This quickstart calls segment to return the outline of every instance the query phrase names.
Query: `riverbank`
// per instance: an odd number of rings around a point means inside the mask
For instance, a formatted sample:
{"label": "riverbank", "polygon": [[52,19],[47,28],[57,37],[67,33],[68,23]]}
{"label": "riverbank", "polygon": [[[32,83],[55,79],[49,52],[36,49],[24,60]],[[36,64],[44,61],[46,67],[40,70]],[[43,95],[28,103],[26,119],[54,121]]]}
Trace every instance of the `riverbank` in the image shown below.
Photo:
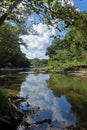
{"label": "riverbank", "polygon": [[37,72],[49,73],[53,73],[64,74],[76,76],[83,77],[87,77],[87,70],[79,70],[77,71],[78,70],[74,71],[70,70],[72,71],[64,70],[56,70],[43,68],[33,68],[34,71]]}
{"label": "riverbank", "polygon": [[[5,96],[9,98],[6,92],[10,92],[10,90],[12,90],[11,93],[13,96],[12,92],[15,92],[13,91],[18,90],[17,95],[21,97],[26,97],[27,95],[28,100],[27,100],[29,104],[27,104],[27,102],[20,104],[20,108],[23,109],[27,110],[27,106],[31,114],[34,113],[34,110],[32,113],[31,110],[34,103],[36,107],[34,107],[35,109],[35,116],[32,116],[32,120],[32,122],[31,122],[28,120],[27,119],[30,119],[31,117],[30,113],[29,115],[28,113],[26,119],[26,121],[32,123],[36,121],[44,122],[46,117],[47,120],[48,118],[52,119],[52,123],[50,125],[53,129],[57,129],[61,127],[64,129],[64,128],[67,130],[71,129],[73,130],[77,129],[79,130],[83,129],[86,130],[87,126],[87,122],[86,120],[87,114],[84,115],[84,111],[86,111],[87,99],[85,98],[87,95],[87,82],[86,78],[81,78],[70,76],[65,75],[63,74],[47,73],[41,73],[39,70],[39,73],[35,73],[35,72],[31,70],[31,74],[30,71],[26,71],[28,72],[26,75],[26,72],[20,73],[19,72],[14,74],[15,73],[8,74],[3,78],[1,78],[1,84],[2,88],[1,95],[0,100],[1,98],[0,106],[0,110],[4,110],[3,109],[7,110],[6,106],[5,105],[1,103],[5,103],[6,98],[4,99]],[[35,126],[31,126],[35,129],[51,129],[48,125],[50,124],[41,124],[36,126],[36,124],[33,125]],[[64,125],[63,126],[61,120],[58,116],[59,114],[62,119],[63,119],[66,117],[67,122],[64,123]],[[3,116],[5,115],[9,115],[4,112],[2,113],[5,113],[1,115],[1,119],[7,119]],[[70,121],[72,126],[68,126],[67,129],[65,123],[69,124]],[[74,127],[73,124],[73,123],[78,125],[80,127],[79,128],[75,125]],[[0,126],[1,129],[4,129],[4,122],[1,128]],[[13,128],[8,128],[8,130],[13,130]],[[19,77],[21,77],[22,78],[20,82]],[[21,129],[25,127],[19,127]],[[19,99],[15,100],[18,101],[19,101]],[[55,114],[55,110],[56,112],[56,117]],[[60,112],[59,110],[58,108],[60,108]],[[67,108],[67,112],[66,114],[66,110]],[[56,122],[53,121],[56,120]],[[48,99],[50,100],[45,100]],[[66,103],[66,108],[65,106]],[[51,118],[54,117],[56,118]],[[46,126],[45,128],[43,127]],[[47,90],[47,94],[46,92]],[[56,106],[55,104],[56,102]],[[62,115],[61,113],[62,111]]]}
{"label": "riverbank", "polygon": [[87,77],[87,70],[82,71],[84,70],[80,71],[71,72],[70,74],[76,76],[83,77]]}
{"label": "riverbank", "polygon": [[0,68],[0,72],[12,72],[25,71],[29,71],[29,68],[14,68],[16,67],[12,68],[7,68],[9,67],[5,68]]}
{"label": "riverbank", "polygon": [[64,74],[76,76],[81,77],[87,77],[87,70],[84,70],[80,71],[58,71],[59,74]]}
{"label": "riverbank", "polygon": [[40,68],[0,68],[0,72],[3,73],[3,72],[7,73],[12,72],[27,71],[33,70],[35,72],[40,73],[38,72],[45,73],[53,73],[64,74],[76,76],[83,77],[87,77],[87,70],[79,70],[77,71],[78,70],[74,71],[70,70],[72,71],[64,70],[56,70],[52,69]]}

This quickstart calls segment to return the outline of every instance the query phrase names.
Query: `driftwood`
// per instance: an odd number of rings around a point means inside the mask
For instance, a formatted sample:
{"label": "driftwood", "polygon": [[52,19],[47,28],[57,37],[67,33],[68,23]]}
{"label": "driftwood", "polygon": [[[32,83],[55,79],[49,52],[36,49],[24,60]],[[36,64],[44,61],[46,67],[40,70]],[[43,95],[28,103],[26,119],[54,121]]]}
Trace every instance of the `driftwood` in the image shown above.
{"label": "driftwood", "polygon": [[22,122],[20,121],[22,121],[24,116],[25,116],[24,112],[19,108],[19,104],[24,101],[26,101],[26,99],[25,98],[15,97],[12,97],[8,98],[9,112],[11,114],[0,116],[0,122],[1,124],[5,124],[11,126],[18,125],[18,124]]}
{"label": "driftwood", "polygon": [[22,110],[21,109],[20,110],[18,106],[21,101],[22,101],[22,102],[26,100],[24,98],[14,97],[13,97],[8,99],[8,103],[10,110],[11,116],[16,120],[20,120],[21,122],[23,115],[24,117],[24,114]]}
{"label": "driftwood", "polygon": [[[27,114],[30,113],[30,115],[36,113],[34,112],[38,111],[39,107],[37,108],[35,108],[31,110],[22,110],[19,108],[19,104],[26,101],[27,98],[17,97],[11,97],[8,99],[8,103],[10,110],[11,117],[13,118],[14,122],[19,122],[19,124],[25,124],[27,128],[27,126],[37,125],[41,124],[46,123],[50,124],[51,123],[51,119],[45,119],[31,123],[29,123],[25,122],[24,117],[26,117]],[[11,121],[7,121],[3,119],[5,118],[2,118],[2,121],[6,123],[11,124]],[[29,103],[26,104],[28,108],[30,105]]]}
{"label": "driftwood", "polygon": [[[25,127],[24,130],[28,130],[27,129],[32,127],[30,126],[37,126],[37,125],[46,123],[51,124],[51,120],[49,119],[45,119],[43,120],[37,121],[32,123],[28,123],[24,121],[22,122],[21,123],[18,127],[23,126]],[[19,130],[18,128],[17,130]]]}
{"label": "driftwood", "polygon": [[[15,124],[16,128],[13,130],[16,130],[17,127],[17,130],[19,130],[18,126],[19,127],[24,126],[24,130],[26,129],[27,130],[29,126],[30,127],[34,125],[37,125],[45,123],[51,124],[51,119],[45,119],[38,121],[30,123],[26,122],[26,119],[25,121],[27,114],[31,113],[30,114],[30,115],[35,114],[36,110],[37,112],[39,108],[35,109],[37,108],[31,109],[33,110],[28,110],[26,111],[19,108],[19,106],[21,102],[25,102],[27,98],[17,97],[11,97],[8,99],[8,103],[10,110],[10,115],[2,116],[0,118],[0,122],[2,122],[11,126],[13,126],[13,128],[10,129],[13,129],[14,127]],[[73,126],[75,125],[71,125],[64,128],[61,128],[61,130],[86,130],[86,129],[79,126],[80,125]],[[28,108],[30,105],[29,103],[26,104]]]}
{"label": "driftwood", "polygon": [[1,116],[0,118],[0,122],[4,122],[11,125],[10,117],[8,116]]}
{"label": "driftwood", "polygon": [[31,125],[35,124],[36,125],[46,123],[50,124],[51,123],[51,119],[43,119],[45,120],[41,120],[31,124]]}

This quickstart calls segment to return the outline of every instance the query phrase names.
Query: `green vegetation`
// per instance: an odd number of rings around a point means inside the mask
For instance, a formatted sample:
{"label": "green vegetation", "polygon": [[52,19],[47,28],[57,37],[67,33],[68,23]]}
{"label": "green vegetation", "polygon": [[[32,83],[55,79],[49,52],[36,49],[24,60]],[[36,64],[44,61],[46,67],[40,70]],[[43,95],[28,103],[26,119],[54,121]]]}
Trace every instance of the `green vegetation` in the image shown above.
{"label": "green vegetation", "polygon": [[[54,25],[56,23],[58,29],[60,30],[60,26],[59,26],[61,21],[65,23],[64,24],[62,27],[62,30],[64,26],[67,27],[69,27],[73,25],[77,28],[83,29],[82,28],[84,27],[83,23],[87,24],[86,23],[87,18],[86,16],[86,12],[82,12],[78,11],[76,6],[74,5],[68,4],[68,1],[64,1],[63,4],[61,4],[62,0],[6,0],[8,1],[5,0],[1,1],[0,2],[0,24],[1,26],[6,19],[10,20],[9,19],[14,21],[15,22],[19,22],[17,23],[23,24],[27,17],[28,16],[33,13],[35,12],[36,13],[42,15],[42,17],[43,21],[49,25]],[[78,26],[78,22],[80,25],[81,26]],[[79,22],[81,22],[81,24],[80,24]],[[85,28],[84,29],[85,31]]]}
{"label": "green vegetation", "polygon": [[[84,19],[83,18],[83,22],[81,19],[80,21],[81,17],[80,15],[79,19],[75,20],[76,26],[78,22],[78,26],[77,27],[72,25],[73,26],[70,26],[69,30],[63,39],[57,38],[54,39],[51,46],[50,45],[47,49],[46,55],[50,56],[49,57],[49,66],[51,66],[51,68],[56,69],[69,69],[67,68],[73,69],[74,66],[74,70],[75,69],[79,68],[84,65],[87,67],[87,34],[86,25],[87,13],[83,12],[82,15]],[[80,67],[75,67],[78,66]]]}
{"label": "green vegetation", "polygon": [[[6,1],[4,0],[0,2],[0,26],[2,26],[0,29],[3,28],[4,25],[3,24],[6,19],[9,21],[10,20],[12,20],[16,25],[19,23],[23,30],[23,25],[28,16],[34,12],[41,15],[44,22],[44,23],[54,26],[52,25],[56,24],[56,28],[60,30],[60,31],[66,28],[68,28],[69,31],[63,39],[55,38],[53,41],[52,45],[49,47],[48,48],[46,53],[49,57],[49,67],[55,69],[65,69],[69,67],[72,68],[72,66],[85,65],[87,64],[87,31],[86,27],[87,19],[87,12],[83,11],[83,12],[77,10],[77,8],[75,5],[71,5],[69,4],[65,1],[64,5],[61,4],[61,1],[53,0],[43,0],[45,1],[37,0],[10,0]],[[3,38],[9,41],[7,46],[9,47],[6,49],[1,45],[2,46],[1,51],[0,50],[2,56],[1,57],[0,61],[4,58],[7,53],[8,59],[7,57],[5,60],[4,62],[3,60],[3,64],[0,62],[1,64],[0,66],[17,66],[19,67],[24,66],[28,66],[28,62],[24,55],[24,54],[21,53],[19,49],[19,46],[16,44],[15,43],[18,43],[18,41],[15,37],[12,39],[13,35],[11,30],[11,34],[6,32],[7,31],[6,29],[4,30],[5,32]],[[11,42],[14,41],[14,45],[17,49],[16,50],[19,50],[19,52],[17,51],[16,55],[12,53],[12,47],[11,49],[10,45],[13,46],[13,43]],[[2,40],[0,38],[0,44],[3,44]],[[26,28],[24,33],[26,33],[27,29]],[[8,56],[9,55],[10,55],[12,54],[12,57]],[[15,32],[14,30],[14,35],[16,35]],[[6,43],[4,40],[5,45],[6,47]],[[39,62],[41,64],[42,64],[40,60]],[[61,27],[60,24],[60,23],[62,23]],[[12,41],[10,41],[8,40],[11,39]],[[5,51],[9,50],[8,52]],[[1,38],[3,37],[1,36],[0,36]],[[6,26],[4,27],[7,28]]]}
{"label": "green vegetation", "polygon": [[49,81],[47,81],[48,86],[53,92],[56,97],[61,97],[63,94],[71,105],[71,111],[69,112],[74,112],[77,116],[78,117],[77,122],[79,125],[84,127],[87,128],[87,113],[85,112],[87,107],[87,89],[86,85],[87,87],[87,82],[86,78],[80,78],[69,76],[60,75],[56,74],[50,74],[50,78]]}
{"label": "green vegetation", "polygon": [[[57,0],[5,0],[1,0],[0,3],[0,68],[3,67],[29,67],[30,65],[30,61],[33,67],[47,67],[51,69],[68,70],[68,69],[72,70],[79,68],[83,66],[87,66],[87,12],[83,12],[77,11],[77,10],[76,6],[74,6],[67,4],[67,2],[62,6],[61,2]],[[34,12],[38,14],[42,17],[43,22],[47,24],[52,26],[55,24],[57,29],[60,31],[66,29],[67,27],[68,31],[63,40],[58,37],[54,38],[52,45],[47,48],[46,56],[47,55],[49,56],[49,60],[40,60],[36,58],[34,59],[29,61],[21,51],[20,49],[20,45],[24,45],[23,41],[18,37],[22,34],[24,34],[29,33],[29,29],[25,28],[23,26],[25,22],[29,15],[34,13]],[[78,121],[82,126],[86,126],[87,129],[87,113],[85,113],[87,108],[87,80],[86,78],[82,79],[73,77],[71,79],[70,75],[68,78],[63,75],[62,76],[56,75],[52,74],[54,75],[50,75],[50,78],[48,82],[47,80],[48,86],[53,92],[56,97],[62,96],[63,94],[71,105],[71,107],[72,111],[76,113],[78,116]],[[0,114],[5,111],[7,111],[7,107],[8,97],[12,95],[12,96],[17,94],[19,92],[19,88],[23,80],[24,79],[21,80],[19,76],[17,80],[17,76],[13,77],[11,76],[13,75],[1,75],[0,78]],[[60,23],[62,23],[61,27]]]}
{"label": "green vegetation", "polygon": [[9,111],[8,106],[8,99],[10,96],[14,96],[17,95],[18,91],[16,90],[5,89],[1,88],[1,85],[0,88],[0,112],[1,114],[5,114]]}
{"label": "green vegetation", "polygon": [[7,114],[5,113],[9,111],[8,106],[8,99],[10,96],[14,96],[18,94],[20,90],[20,86],[23,81],[25,80],[26,74],[20,75],[14,73],[14,74],[9,73],[7,74],[0,74],[0,114]]}
{"label": "green vegetation", "polygon": [[36,68],[41,67],[46,67],[48,64],[48,60],[46,59],[41,59],[36,58],[28,60],[30,61],[32,67],[38,67]]}
{"label": "green vegetation", "polygon": [[22,40],[19,38],[19,34],[20,32],[17,25],[17,27],[15,26],[10,25],[12,24],[6,23],[4,24],[0,27],[0,67],[29,67],[30,63],[29,61],[21,51],[20,48],[20,44],[22,44]]}

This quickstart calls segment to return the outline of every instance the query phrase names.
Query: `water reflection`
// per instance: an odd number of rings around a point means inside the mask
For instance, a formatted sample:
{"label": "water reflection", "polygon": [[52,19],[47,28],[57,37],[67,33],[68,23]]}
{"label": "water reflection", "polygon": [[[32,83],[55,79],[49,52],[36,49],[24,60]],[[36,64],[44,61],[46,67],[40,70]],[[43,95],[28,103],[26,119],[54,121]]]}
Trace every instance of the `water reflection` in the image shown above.
{"label": "water reflection", "polygon": [[21,75],[16,73],[0,73],[0,115],[2,115],[8,113],[9,109],[8,111],[8,98],[9,96],[13,96],[17,94],[18,93],[20,89],[21,83],[25,80],[26,74]]}
{"label": "water reflection", "polygon": [[[40,74],[36,75],[32,74],[29,74],[24,82],[22,83],[20,93],[19,95],[24,97],[28,96],[29,97],[27,101],[31,104],[32,107],[40,107],[40,109],[33,118],[32,121],[37,121],[42,119],[49,118],[52,120],[52,126],[56,128],[54,129],[61,127],[61,128],[71,124],[74,124],[76,121],[76,116],[75,114],[71,112],[71,106],[68,102],[65,96],[63,95],[62,95],[59,97],[55,96],[52,90],[47,87],[47,82],[49,82],[50,78],[51,77],[47,74]],[[44,130],[48,129],[49,126],[45,124],[45,125],[38,126],[36,129],[36,127],[32,129],[39,130]],[[28,116],[28,120],[30,121],[30,119]],[[23,107],[23,104],[22,105]]]}
{"label": "water reflection", "polygon": [[64,95],[67,99],[68,101],[71,105],[71,112],[72,110],[75,114],[76,112],[77,118],[77,122],[80,126],[86,128],[87,130],[87,111],[86,113],[87,109],[86,111],[87,107],[87,78],[75,77],[71,76],[67,76],[55,74],[51,74],[50,76],[50,80],[46,83],[48,83],[48,87],[52,90],[55,96],[59,96]]}

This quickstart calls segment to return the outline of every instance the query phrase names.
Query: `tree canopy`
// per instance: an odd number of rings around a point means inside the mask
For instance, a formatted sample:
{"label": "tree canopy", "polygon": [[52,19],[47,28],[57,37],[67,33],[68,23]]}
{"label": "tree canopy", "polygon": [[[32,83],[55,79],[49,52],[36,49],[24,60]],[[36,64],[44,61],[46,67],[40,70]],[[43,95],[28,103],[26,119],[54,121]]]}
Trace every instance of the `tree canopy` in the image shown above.
{"label": "tree canopy", "polygon": [[[61,66],[61,65],[65,66],[77,64],[81,63],[82,64],[87,61],[87,31],[86,27],[87,19],[87,12],[83,11],[78,11],[77,7],[69,2],[69,0],[63,0],[65,1],[59,0],[6,0],[1,0],[0,3],[0,29],[3,28],[3,24],[5,20],[12,20],[21,24],[23,24],[28,16],[33,13],[35,12],[36,13],[44,20],[42,21],[49,25],[55,25],[57,29],[59,29],[61,32],[60,27],[60,23],[63,23],[63,25],[61,29],[68,28],[69,30],[65,37],[63,39],[57,38],[55,38],[51,46],[49,47],[48,48],[46,54],[49,55],[50,61],[49,59],[50,63],[51,63],[56,66]],[[15,42],[18,43],[18,39],[16,42],[15,40],[17,35],[16,34],[13,40],[14,42],[14,46],[17,45]],[[2,33],[1,35],[3,34],[6,39],[9,37]],[[8,34],[12,37],[13,34]],[[7,29],[8,29],[7,25],[6,28]],[[4,43],[6,43],[7,44],[5,40]],[[7,30],[4,31],[7,32]],[[12,40],[12,38],[9,39]],[[15,34],[15,29],[14,32]]]}
{"label": "tree canopy", "polygon": [[0,32],[0,67],[29,67],[30,63],[29,61],[21,51],[20,48],[20,43],[21,45],[23,41],[19,38],[19,34],[20,32],[18,28],[14,26],[10,25],[12,24],[6,23],[5,24],[4,23],[2,27],[1,25]]}
{"label": "tree canopy", "polygon": [[[0,26],[5,20],[5,19],[9,18],[14,20],[14,16],[13,18],[14,14],[16,19],[17,20],[22,22],[25,17],[31,13],[36,12],[37,14],[41,14],[44,21],[47,23],[52,25],[53,23],[57,23],[56,24],[61,21],[64,21],[66,26],[75,25],[76,23],[75,19],[76,20],[77,18],[77,22],[79,20],[82,20],[83,16],[78,10],[77,12],[77,7],[75,5],[71,5],[69,2],[69,0],[65,0],[63,3],[62,0],[11,0],[5,1],[7,0],[3,0],[1,1],[0,2]],[[85,19],[87,20],[86,16],[85,18],[84,16],[84,21]],[[80,19],[79,18],[80,16]],[[22,20],[19,20],[20,19]]]}
{"label": "tree canopy", "polygon": [[[57,69],[59,68],[63,69],[69,67],[76,66],[80,65],[78,66],[86,65],[87,63],[87,33],[85,27],[86,29],[86,23],[81,23],[81,27],[85,26],[84,27],[84,29],[80,28],[80,27],[78,28],[74,26],[70,27],[68,33],[66,33],[65,37],[63,39],[55,38],[52,43],[52,45],[47,48],[46,56],[47,54],[49,57],[49,65],[54,68]],[[80,24],[81,20],[80,22],[77,24]],[[85,32],[84,30],[85,28]]]}

